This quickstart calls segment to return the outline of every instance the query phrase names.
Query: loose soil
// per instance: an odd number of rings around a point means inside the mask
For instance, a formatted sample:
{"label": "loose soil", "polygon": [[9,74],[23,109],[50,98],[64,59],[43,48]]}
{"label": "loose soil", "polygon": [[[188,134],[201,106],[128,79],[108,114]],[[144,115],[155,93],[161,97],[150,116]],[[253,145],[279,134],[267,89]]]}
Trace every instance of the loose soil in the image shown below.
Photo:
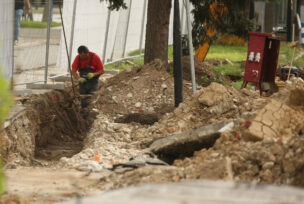
{"label": "loose soil", "polygon": [[[74,96],[69,83],[65,91],[55,91],[42,95],[33,95],[23,102],[27,112],[5,129],[5,135],[1,138],[9,147],[0,146],[0,152],[6,164],[7,188],[9,195],[16,194],[32,202],[40,203],[53,202],[79,196],[84,196],[113,189],[144,183],[157,183],[174,182],[191,179],[219,179],[262,183],[294,185],[304,187],[303,171],[304,167],[304,141],[302,124],[288,114],[296,112],[303,116],[304,110],[303,105],[304,81],[295,78],[284,90],[269,97],[260,97],[259,93],[248,89],[236,90],[211,81],[207,87],[198,86],[197,94],[192,95],[191,83],[185,78],[183,89],[185,101],[176,108],[174,106],[174,80],[161,61],[157,60],[147,65],[134,67],[101,82],[100,88],[92,97],[90,109],[92,119],[85,121],[81,119],[78,95]],[[157,157],[149,151],[150,144],[155,140],[196,128],[225,121],[234,122],[234,128],[221,134],[219,138],[212,147],[194,152],[192,157],[178,158],[170,165],[154,165],[146,163],[140,163],[131,168],[122,168],[112,172],[113,165],[134,161],[144,161]],[[206,78],[211,77],[212,71],[208,68],[201,72]],[[285,111],[272,110],[272,104],[279,104]],[[35,188],[37,180],[45,182],[39,183],[39,188]],[[281,118],[291,118],[283,124]],[[18,141],[23,147],[17,148]],[[29,131],[20,131],[26,127]],[[254,132],[254,128],[263,128]],[[80,169],[86,172],[75,171]],[[263,131],[262,135],[256,134]]]}

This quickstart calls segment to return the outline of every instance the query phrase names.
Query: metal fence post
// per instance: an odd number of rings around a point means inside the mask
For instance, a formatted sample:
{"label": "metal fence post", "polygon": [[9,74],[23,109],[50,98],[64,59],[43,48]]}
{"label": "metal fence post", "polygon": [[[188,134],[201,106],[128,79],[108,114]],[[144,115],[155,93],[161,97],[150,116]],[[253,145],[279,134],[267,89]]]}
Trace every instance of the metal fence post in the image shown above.
{"label": "metal fence post", "polygon": [[105,63],[106,57],[106,53],[107,45],[108,37],[109,27],[111,14],[111,10],[109,9],[108,8],[107,21],[106,26],[105,37],[104,41],[103,54],[103,59],[102,57],[103,61],[101,62]]}
{"label": "metal fence post", "polygon": [[[75,22],[76,14],[77,4],[77,0],[74,0],[73,11],[72,21],[71,30],[70,45],[69,54],[71,60],[72,58],[73,44],[74,34]],[[70,68],[68,68],[67,70],[68,74],[70,72]]]}
{"label": "metal fence post", "polygon": [[[12,65],[11,70],[12,68],[11,86],[11,90],[13,90],[14,80],[14,62],[15,64],[14,55],[14,37],[11,38],[13,39],[12,41],[12,45],[11,43],[12,49]],[[15,28],[14,30],[15,22],[15,4],[16,3],[12,2],[13,6],[12,7],[13,11],[12,9],[13,17],[13,23],[12,30],[13,36],[15,36]]]}
{"label": "metal fence post", "polygon": [[128,33],[130,20],[131,8],[132,4],[132,0],[130,0],[130,4],[128,10],[129,8],[128,18],[127,23],[127,27],[125,35],[126,36],[123,49],[123,57],[125,57],[126,48]]}
{"label": "metal fence post", "polygon": [[48,17],[47,32],[46,48],[46,52],[45,67],[45,74],[44,81],[45,85],[47,83],[48,69],[49,53],[50,36],[51,19],[51,8],[52,0],[48,0],[49,6]]}
{"label": "metal fence post", "polygon": [[184,24],[184,1],[182,1],[181,12],[181,33],[183,36]]}
{"label": "metal fence post", "polygon": [[192,89],[193,95],[196,91],[196,83],[195,74],[194,59],[193,50],[192,33],[192,28],[190,16],[190,5],[189,0],[186,0],[186,12],[187,20],[188,36],[190,60],[191,68],[191,75],[192,85]]}
{"label": "metal fence post", "polygon": [[144,0],[143,14],[142,18],[141,31],[140,40],[139,51],[139,55],[141,55],[142,51],[143,34],[144,32],[144,25],[146,13],[146,8],[147,0]]}
{"label": "metal fence post", "polygon": [[173,64],[174,70],[173,68],[174,80],[174,89],[175,107],[178,107],[179,104],[183,102],[183,87],[182,66],[181,57],[182,53],[181,46],[181,42],[180,21],[180,17],[179,2],[178,0],[174,0],[174,9],[173,30]]}

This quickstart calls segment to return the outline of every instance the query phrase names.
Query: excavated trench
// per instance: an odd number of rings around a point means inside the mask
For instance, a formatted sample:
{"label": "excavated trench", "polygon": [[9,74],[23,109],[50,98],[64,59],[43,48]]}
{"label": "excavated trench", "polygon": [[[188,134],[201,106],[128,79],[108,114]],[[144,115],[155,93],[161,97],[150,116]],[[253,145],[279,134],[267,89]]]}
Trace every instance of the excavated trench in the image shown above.
{"label": "excavated trench", "polygon": [[35,148],[34,151],[34,157],[37,159],[56,161],[62,157],[71,157],[81,151],[83,146],[83,141],[90,127],[90,121],[84,121],[81,116],[80,111],[80,106],[79,97],[74,95],[71,90],[66,90],[62,91],[54,91],[39,95],[34,95],[23,104],[26,106],[27,114],[26,112],[27,117],[31,122],[33,129],[36,129],[34,137]]}

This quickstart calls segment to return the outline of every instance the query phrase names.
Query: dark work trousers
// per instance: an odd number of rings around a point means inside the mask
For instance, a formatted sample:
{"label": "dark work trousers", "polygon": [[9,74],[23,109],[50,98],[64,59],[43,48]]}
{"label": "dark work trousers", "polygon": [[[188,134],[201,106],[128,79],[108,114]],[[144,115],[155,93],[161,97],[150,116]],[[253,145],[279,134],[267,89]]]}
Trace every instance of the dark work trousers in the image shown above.
{"label": "dark work trousers", "polygon": [[87,119],[88,115],[88,105],[89,107],[91,97],[90,94],[95,91],[98,90],[98,78],[94,78],[90,80],[81,84],[79,84],[79,89],[81,100],[81,113],[83,118],[86,119]]}
{"label": "dark work trousers", "polygon": [[[82,83],[79,84],[79,90],[81,98],[81,113],[83,117],[83,119],[87,119],[88,115],[88,108],[91,96],[87,96],[98,89],[98,77],[93,77],[92,79],[88,80],[88,78],[86,82]],[[95,55],[93,55],[90,60],[88,68],[81,68],[80,65],[80,56],[79,59],[79,69],[80,77],[87,78],[87,74],[89,73],[93,73],[93,70],[89,67],[91,67],[92,60],[94,56]]]}

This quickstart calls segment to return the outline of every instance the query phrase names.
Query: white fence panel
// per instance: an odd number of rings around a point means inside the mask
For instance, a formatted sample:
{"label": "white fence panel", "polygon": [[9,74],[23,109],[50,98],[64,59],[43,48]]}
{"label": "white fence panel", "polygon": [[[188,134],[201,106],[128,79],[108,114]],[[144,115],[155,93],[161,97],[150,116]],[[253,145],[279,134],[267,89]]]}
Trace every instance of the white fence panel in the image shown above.
{"label": "white fence panel", "polygon": [[13,69],[13,50],[14,36],[13,38],[14,30],[13,32],[14,24],[14,1],[10,0],[1,0],[0,3],[0,63],[2,67],[3,72],[3,76],[7,79],[9,79],[12,77]]}

